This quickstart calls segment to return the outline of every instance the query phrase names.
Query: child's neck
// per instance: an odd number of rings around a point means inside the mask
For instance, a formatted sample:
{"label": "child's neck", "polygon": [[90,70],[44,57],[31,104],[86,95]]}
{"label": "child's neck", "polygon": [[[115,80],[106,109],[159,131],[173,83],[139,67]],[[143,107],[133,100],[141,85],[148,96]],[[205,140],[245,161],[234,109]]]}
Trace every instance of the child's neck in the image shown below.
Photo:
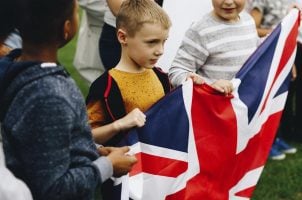
{"label": "child's neck", "polygon": [[23,42],[22,53],[19,59],[19,60],[24,61],[32,61],[51,62],[57,62],[57,53],[58,49],[56,46],[52,45],[47,46],[43,45],[39,46],[40,45],[35,45],[24,43]]}
{"label": "child's neck", "polygon": [[132,73],[141,73],[145,71],[145,68],[140,66],[139,66],[135,63],[123,62],[122,60],[117,64],[118,65],[114,68],[119,70],[122,71]]}
{"label": "child's neck", "polygon": [[236,18],[229,20],[224,19],[216,14],[213,10],[211,13],[212,15],[215,19],[224,23],[232,24],[236,23],[240,21],[240,17],[239,14]]}

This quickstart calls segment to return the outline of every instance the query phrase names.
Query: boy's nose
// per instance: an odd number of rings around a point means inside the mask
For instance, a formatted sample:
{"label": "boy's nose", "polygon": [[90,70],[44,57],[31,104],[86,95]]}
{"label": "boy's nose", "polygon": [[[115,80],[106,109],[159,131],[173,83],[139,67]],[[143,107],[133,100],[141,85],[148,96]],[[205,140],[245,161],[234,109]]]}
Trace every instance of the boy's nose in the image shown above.
{"label": "boy's nose", "polygon": [[164,47],[162,46],[160,46],[160,48],[159,46],[155,52],[156,57],[157,56],[161,56],[162,55],[164,51]]}
{"label": "boy's nose", "polygon": [[160,56],[164,53],[161,51],[156,51],[155,54],[156,56]]}

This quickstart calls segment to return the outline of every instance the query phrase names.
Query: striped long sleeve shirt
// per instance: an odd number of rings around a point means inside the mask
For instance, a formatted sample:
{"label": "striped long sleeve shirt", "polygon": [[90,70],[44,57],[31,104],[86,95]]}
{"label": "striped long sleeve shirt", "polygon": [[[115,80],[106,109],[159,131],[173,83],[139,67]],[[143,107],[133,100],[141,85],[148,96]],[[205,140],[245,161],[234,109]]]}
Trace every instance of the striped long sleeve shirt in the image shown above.
{"label": "striped long sleeve shirt", "polygon": [[242,12],[238,21],[234,23],[225,22],[217,19],[210,13],[206,14],[200,21],[193,23],[186,33],[184,37],[181,45],[177,52],[176,56],[169,71],[169,77],[173,85],[178,86],[186,79],[188,72],[195,72],[203,77],[209,84],[216,80],[220,79],[231,80],[247,59],[254,51],[257,47],[259,40],[254,21],[248,13]]}

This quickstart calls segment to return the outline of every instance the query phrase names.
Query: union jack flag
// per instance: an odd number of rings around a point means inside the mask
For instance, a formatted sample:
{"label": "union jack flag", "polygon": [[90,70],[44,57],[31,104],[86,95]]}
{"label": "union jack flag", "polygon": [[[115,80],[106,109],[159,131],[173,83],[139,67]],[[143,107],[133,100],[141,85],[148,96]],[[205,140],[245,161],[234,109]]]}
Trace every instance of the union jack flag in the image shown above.
{"label": "union jack flag", "polygon": [[120,199],[167,200],[244,200],[250,199],[266,162],[279,122],[285,104],[290,78],[290,72],[294,61],[299,23],[299,14],[298,10],[293,10],[260,46],[244,65],[232,81],[235,86],[235,90],[231,96],[225,96],[215,91],[208,85],[194,85],[189,81],[169,94],[158,102],[146,113],[147,121],[144,127],[133,130],[128,136],[125,142],[131,147],[131,152],[136,155],[139,161],[129,175],[116,180],[116,185],[122,182]]}

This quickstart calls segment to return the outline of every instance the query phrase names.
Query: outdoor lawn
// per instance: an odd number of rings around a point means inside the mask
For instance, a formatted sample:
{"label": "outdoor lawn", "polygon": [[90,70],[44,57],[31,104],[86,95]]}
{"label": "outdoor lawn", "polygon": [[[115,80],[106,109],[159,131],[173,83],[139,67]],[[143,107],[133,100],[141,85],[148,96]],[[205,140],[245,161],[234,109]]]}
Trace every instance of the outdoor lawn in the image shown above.
{"label": "outdoor lawn", "polygon": [[[293,142],[292,145],[298,148],[298,152],[293,155],[288,155],[286,159],[282,161],[268,161],[266,166],[254,193],[252,200],[302,200],[302,143],[297,143]],[[63,66],[64,65],[76,82],[81,90],[84,96],[87,95],[88,89],[84,82],[74,68],[72,63],[75,50],[76,42],[76,38],[68,44],[68,45],[61,49],[59,56],[59,60]]]}

